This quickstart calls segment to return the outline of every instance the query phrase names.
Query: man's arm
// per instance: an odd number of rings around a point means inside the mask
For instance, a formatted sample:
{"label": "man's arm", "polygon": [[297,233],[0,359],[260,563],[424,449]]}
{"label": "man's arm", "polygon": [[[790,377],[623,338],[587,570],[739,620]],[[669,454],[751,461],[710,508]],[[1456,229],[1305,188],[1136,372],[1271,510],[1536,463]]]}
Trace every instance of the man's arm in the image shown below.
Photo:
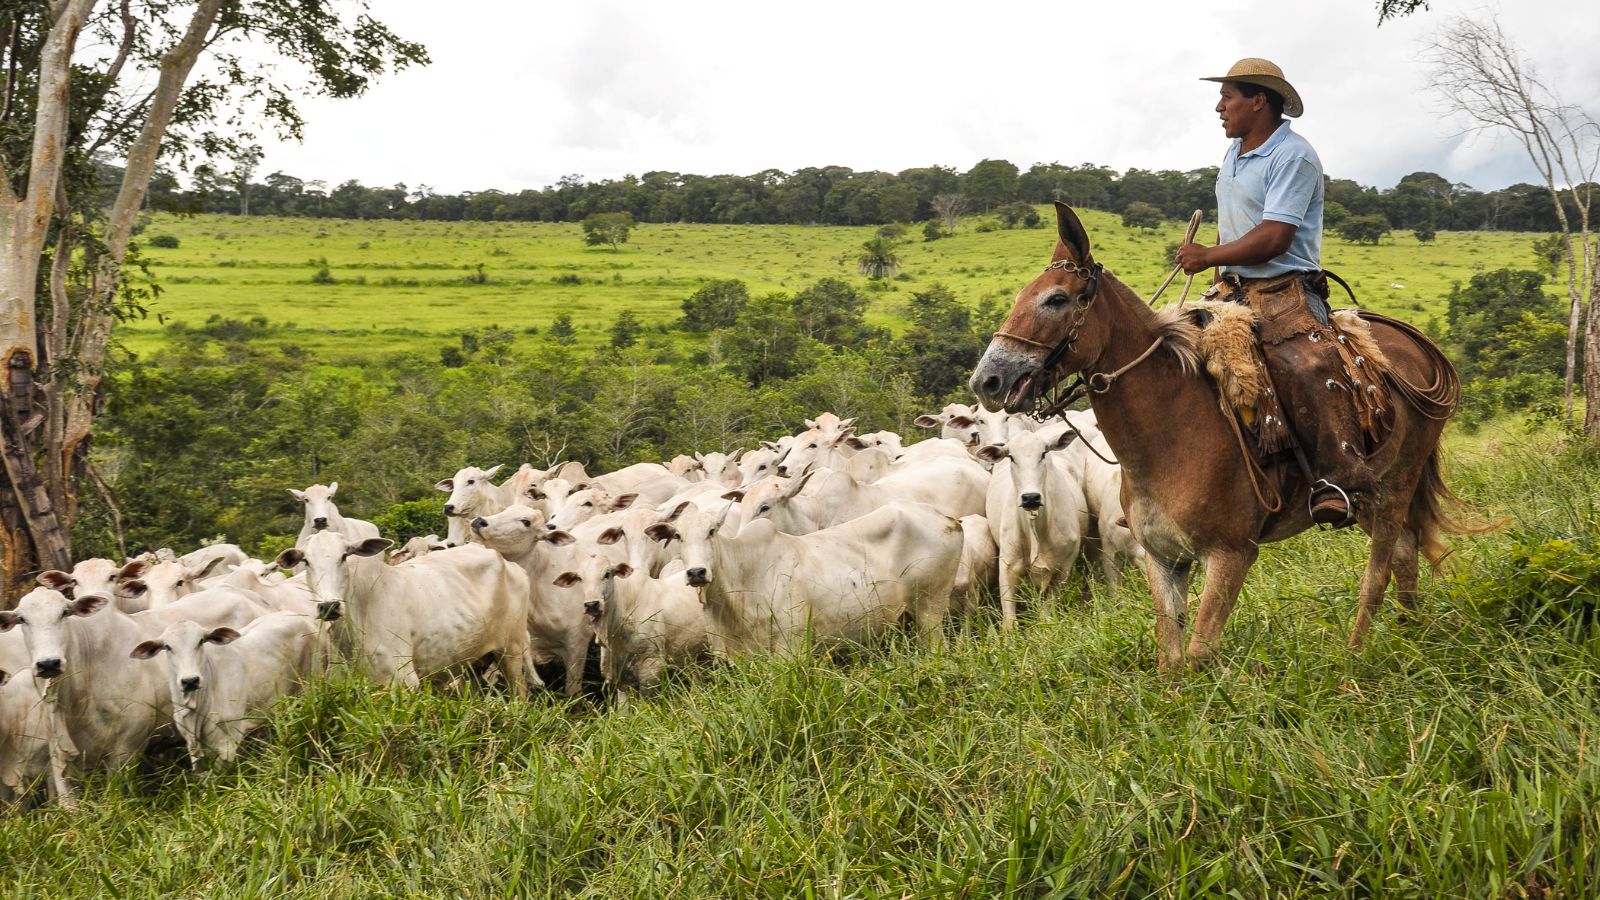
{"label": "man's arm", "polygon": [[1292,244],[1297,229],[1296,225],[1266,219],[1237,240],[1211,247],[1192,243],[1183,244],[1178,253],[1177,262],[1186,274],[1196,274],[1208,268],[1223,266],[1247,266],[1265,263],[1286,252]]}

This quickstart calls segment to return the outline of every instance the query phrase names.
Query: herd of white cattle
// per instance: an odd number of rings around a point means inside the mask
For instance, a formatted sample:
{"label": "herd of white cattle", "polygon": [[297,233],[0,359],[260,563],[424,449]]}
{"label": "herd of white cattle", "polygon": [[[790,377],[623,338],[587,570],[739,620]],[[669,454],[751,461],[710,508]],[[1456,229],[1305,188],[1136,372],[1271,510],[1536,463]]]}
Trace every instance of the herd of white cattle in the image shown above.
{"label": "herd of white cattle", "polygon": [[442,482],[449,537],[416,538],[395,550],[371,523],[341,515],[334,502],[338,483],[290,491],[304,506],[304,524],[294,547],[263,563],[224,543],[180,556],[164,549],[122,563],[96,558],[44,574],[13,610],[0,612],[0,800],[26,799],[41,783],[64,804],[75,803],[83,774],[127,764],[172,724],[197,768],[231,762],[275,702],[337,663],[354,665],[381,683],[447,682],[473,673],[523,697],[538,665],[560,663],[567,694],[579,692],[592,645],[598,643],[602,677],[618,696],[657,685],[665,671],[695,660],[863,643],[907,625],[930,645],[990,598],[999,598],[1003,628],[1014,625],[1019,587],[1047,589],[1063,580],[1087,547],[1114,585],[1124,564],[1141,554],[1122,517],[1119,472],[1089,412],[1045,422],[955,404],[916,422],[942,434],[906,446],[894,432],[856,434],[853,420],[823,413],[801,432],[745,452],[696,454],[592,477],[573,462],[542,471],[526,465],[496,485],[494,469],[465,468]]}

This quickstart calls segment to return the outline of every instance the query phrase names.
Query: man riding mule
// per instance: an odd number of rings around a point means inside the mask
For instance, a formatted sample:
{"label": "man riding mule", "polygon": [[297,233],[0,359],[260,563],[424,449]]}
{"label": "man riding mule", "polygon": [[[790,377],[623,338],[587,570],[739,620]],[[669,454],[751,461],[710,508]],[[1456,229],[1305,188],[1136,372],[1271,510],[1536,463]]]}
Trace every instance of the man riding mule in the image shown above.
{"label": "man riding mule", "polygon": [[[986,408],[1031,411],[1066,376],[1076,374],[1097,416],[1099,427],[1123,469],[1122,501],[1132,533],[1147,552],[1145,566],[1154,596],[1163,669],[1211,657],[1260,543],[1282,540],[1314,525],[1308,503],[1315,483],[1281,455],[1262,463],[1251,451],[1217,381],[1202,374],[1200,310],[1172,307],[1156,312],[1093,257],[1088,235],[1071,207],[1057,203],[1058,241],[1046,270],[1020,291],[1011,314],[992,340],[971,379],[971,387]],[[1356,518],[1372,541],[1350,644],[1360,646],[1393,574],[1399,602],[1409,609],[1415,605],[1419,550],[1435,564],[1447,553],[1439,531],[1463,532],[1440,507],[1451,496],[1439,472],[1438,443],[1445,424],[1459,402],[1459,380],[1449,360],[1416,328],[1386,317],[1362,312],[1363,339],[1385,358],[1381,378],[1397,399],[1383,414],[1383,435],[1366,456],[1372,487]],[[1186,651],[1183,641],[1188,619],[1187,583],[1193,562],[1204,564],[1208,575]]]}
{"label": "man riding mule", "polygon": [[1266,365],[1279,401],[1268,414],[1288,415],[1279,434],[1258,435],[1270,450],[1289,449],[1315,488],[1310,499],[1312,520],[1340,528],[1354,523],[1357,504],[1370,503],[1376,484],[1364,456],[1381,437],[1381,385],[1350,368],[1350,353],[1341,353],[1343,337],[1330,324],[1327,279],[1319,266],[1324,202],[1323,171],[1315,150],[1284,118],[1302,115],[1303,102],[1276,64],[1249,57],[1236,63],[1227,75],[1203,79],[1221,83],[1216,111],[1231,142],[1217,176],[1218,245],[1209,247],[1187,242],[1179,251],[1178,262],[1188,275],[1216,267],[1216,285],[1206,295],[1247,304],[1256,311]]}

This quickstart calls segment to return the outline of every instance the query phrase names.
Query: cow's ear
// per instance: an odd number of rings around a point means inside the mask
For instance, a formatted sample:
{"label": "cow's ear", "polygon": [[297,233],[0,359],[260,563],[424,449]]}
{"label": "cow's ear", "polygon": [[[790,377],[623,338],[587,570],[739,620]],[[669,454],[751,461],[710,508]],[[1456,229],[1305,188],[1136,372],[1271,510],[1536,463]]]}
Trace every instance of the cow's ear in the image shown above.
{"label": "cow's ear", "polygon": [[208,577],[224,560],[221,556],[217,556],[208,561],[198,570],[188,569],[188,577],[192,580]]}
{"label": "cow's ear", "polygon": [[497,464],[484,472],[482,477],[485,479],[489,479],[495,476],[498,471],[503,467],[503,464]]}
{"label": "cow's ear", "polygon": [[569,496],[574,493],[581,491],[590,489],[591,485],[586,482],[579,482],[581,483],[574,484],[569,492]]}
{"label": "cow's ear", "polygon": [[0,633],[9,631],[17,625],[19,621],[17,614],[11,611],[0,611]]}
{"label": "cow's ear", "polygon": [[454,490],[454,483],[453,478],[448,478],[438,481],[435,486],[438,491],[449,493]]}
{"label": "cow's ear", "polygon": [[575,543],[576,539],[570,533],[560,530],[548,531],[541,539],[557,546],[566,546]]}
{"label": "cow's ear", "polygon": [[951,418],[946,424],[955,428],[967,428],[974,424],[974,420],[967,416],[957,416]]}
{"label": "cow's ear", "polygon": [[626,563],[620,563],[612,567],[611,572],[613,576],[623,578],[628,577],[632,574],[634,570],[632,566]]}
{"label": "cow's ear", "polygon": [[10,676],[8,672],[4,670],[0,670],[0,686],[2,686],[8,681]]}
{"label": "cow's ear", "polygon": [[870,445],[858,437],[851,435],[844,440],[845,445],[858,450],[863,450],[868,449]]}
{"label": "cow's ear", "polygon": [[690,504],[690,501],[681,501],[663,521],[670,522],[675,521]]}
{"label": "cow's ear", "polygon": [[239,632],[232,628],[225,626],[221,626],[212,630],[205,635],[202,642],[220,645],[225,645],[231,643],[240,637]]}
{"label": "cow's ear", "polygon": [[1067,429],[1053,442],[1052,449],[1058,450],[1068,447],[1072,442],[1078,438],[1078,434],[1071,429]]}
{"label": "cow's ear", "polygon": [[347,554],[360,557],[370,557],[375,556],[393,545],[393,541],[379,537],[363,539],[359,544],[347,545]]}
{"label": "cow's ear", "polygon": [[168,647],[160,640],[150,640],[142,642],[133,648],[129,654],[130,658],[147,660],[153,658]]}
{"label": "cow's ear", "polygon": [[147,563],[142,560],[135,560],[126,563],[119,571],[117,575],[118,579],[131,579],[140,577],[147,568]]}
{"label": "cow's ear", "polygon": [[637,499],[639,495],[636,493],[628,493],[619,496],[612,501],[611,508],[614,511],[625,509],[631,506]]}
{"label": "cow's ear", "polygon": [[975,452],[976,457],[987,462],[996,463],[1001,460],[1009,457],[1009,450],[1003,446],[995,445],[985,445]]}
{"label": "cow's ear", "polygon": [[339,486],[337,481],[333,481],[328,486],[328,495],[331,500],[337,492]]}
{"label": "cow's ear", "polygon": [[76,581],[70,574],[57,570],[52,569],[40,573],[37,577],[37,582],[42,586],[63,592],[76,586]]}
{"label": "cow's ear", "polygon": [[561,574],[554,579],[553,584],[559,587],[567,588],[581,581],[581,576],[577,573],[569,571]]}
{"label": "cow's ear", "polygon": [[283,551],[274,559],[274,563],[281,569],[292,569],[304,562],[305,558],[304,553],[297,548],[291,547]]}
{"label": "cow's ear", "polygon": [[657,523],[648,527],[645,532],[648,537],[664,544],[668,543],[677,537],[677,530],[672,526],[665,523]]}
{"label": "cow's ear", "polygon": [[130,597],[136,597],[148,590],[146,583],[140,579],[128,579],[118,583],[117,589],[120,594]]}
{"label": "cow's ear", "polygon": [[288,489],[288,493],[290,493],[293,498],[302,502],[306,500],[306,496],[303,491],[295,489]]}
{"label": "cow's ear", "polygon": [[92,594],[76,599],[69,607],[70,613],[75,616],[86,617],[102,609],[107,603],[107,598],[100,594]]}
{"label": "cow's ear", "polygon": [[914,424],[920,427],[927,428],[939,427],[941,423],[932,415],[923,414],[917,416],[914,420]]}
{"label": "cow's ear", "polygon": [[805,426],[809,429],[814,429],[816,426],[815,421],[811,419],[805,419],[804,422]]}
{"label": "cow's ear", "polygon": [[603,545],[613,545],[619,542],[623,538],[624,534],[622,529],[615,527],[610,527],[596,538],[596,543]]}
{"label": "cow's ear", "polygon": [[741,489],[739,490],[732,490],[720,495],[720,499],[728,500],[736,503],[742,501],[745,495],[745,491]]}

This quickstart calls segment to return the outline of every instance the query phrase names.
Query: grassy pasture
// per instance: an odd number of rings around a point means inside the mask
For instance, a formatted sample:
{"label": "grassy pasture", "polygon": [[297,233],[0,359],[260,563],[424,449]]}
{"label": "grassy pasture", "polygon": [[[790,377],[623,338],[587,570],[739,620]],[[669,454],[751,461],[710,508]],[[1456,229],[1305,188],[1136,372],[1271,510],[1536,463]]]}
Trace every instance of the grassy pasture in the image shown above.
{"label": "grassy pasture", "polygon": [[1072,593],[1042,599],[1022,629],[1005,635],[984,626],[933,654],[897,640],[843,664],[763,658],[708,672],[620,712],[540,694],[524,704],[491,697],[375,690],[360,679],[334,680],[286,703],[236,772],[202,779],[174,766],[92,785],[84,813],[43,810],[0,820],[0,846],[12,848],[0,876],[4,896],[128,896],[971,897],[1372,897],[1589,897],[1600,878],[1600,643],[1592,626],[1509,628],[1502,621],[1510,542],[1520,535],[1593,534],[1600,525],[1600,465],[1551,438],[1511,430],[1456,440],[1452,483],[1478,506],[1513,516],[1511,530],[1458,543],[1452,573],[1423,579],[1424,622],[1402,627],[1388,608],[1364,652],[1344,650],[1365,547],[1352,533],[1310,534],[1265,550],[1230,624],[1222,668],[1172,679],[1156,674],[1150,603],[1140,580],[1084,605]]}
{"label": "grassy pasture", "polygon": [[[647,326],[677,319],[681,301],[709,278],[742,278],[754,293],[795,290],[829,275],[867,284],[856,272],[856,253],[874,227],[729,226],[683,224],[641,225],[620,251],[584,247],[579,226],[571,223],[452,223],[154,215],[144,237],[167,233],[181,239],[177,249],[146,248],[165,293],[151,306],[152,318],[122,325],[118,335],[135,352],[156,350],[165,340],[162,320],[200,326],[211,314],[245,321],[258,315],[287,328],[274,336],[338,363],[409,350],[431,354],[463,329],[494,325],[515,330],[545,327],[562,311],[571,315],[584,341],[598,341],[620,310],[630,307]],[[1330,236],[1324,248],[1325,264],[1353,282],[1363,305],[1423,324],[1443,311],[1450,285],[1484,269],[1531,266],[1530,234],[1443,232],[1431,246],[1398,231],[1379,246],[1356,246]],[[878,295],[869,319],[893,327],[901,323],[899,299],[941,281],[973,305],[990,296],[1007,302],[1047,259],[1054,240],[1050,230],[977,231],[969,220],[954,236],[934,242],[908,241],[900,251],[905,278]],[[1184,223],[1170,222],[1152,233],[1122,228],[1117,216],[1087,210],[1084,216],[1099,257],[1132,287],[1148,295],[1164,276],[1164,247],[1181,238]],[[311,279],[325,265],[335,284],[316,284]],[[469,283],[482,263],[485,283]]]}

